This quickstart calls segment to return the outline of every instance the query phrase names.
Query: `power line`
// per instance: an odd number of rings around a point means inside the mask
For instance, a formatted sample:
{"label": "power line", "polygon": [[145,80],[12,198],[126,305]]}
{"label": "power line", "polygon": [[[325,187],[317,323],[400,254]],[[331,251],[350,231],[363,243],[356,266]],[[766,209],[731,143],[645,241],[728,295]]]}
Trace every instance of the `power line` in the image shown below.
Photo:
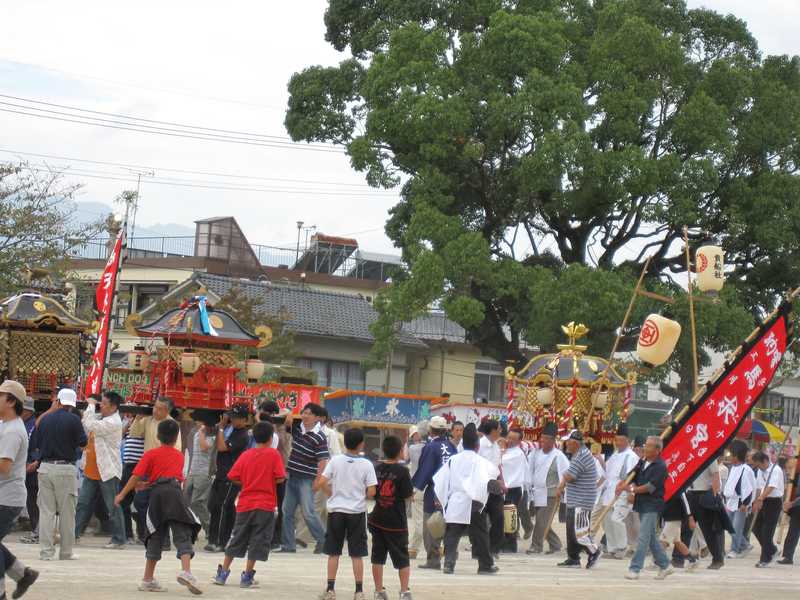
{"label": "power line", "polygon": [[[240,191],[253,192],[318,195],[351,197],[355,196],[362,197],[375,197],[375,194],[362,193],[338,192],[321,190],[297,189],[255,188],[218,185],[202,185],[194,183],[182,183],[171,181],[164,181],[157,179],[152,179],[147,181],[150,184],[203,189],[208,189],[232,191]],[[129,178],[94,174],[90,171],[85,172],[75,171],[76,175],[82,177],[131,183],[137,183],[136,178]],[[53,170],[46,168],[33,166],[29,168],[35,172],[52,174]]]}
{"label": "power line", "polygon": [[218,102],[235,104],[253,107],[263,110],[268,109],[282,112],[284,109],[271,106],[259,103],[221,97],[203,95],[198,93],[185,90],[161,88],[157,87],[111,80],[83,74],[74,73],[46,66],[5,59],[0,59],[4,62],[15,65],[22,66],[39,70],[57,73],[73,78],[97,81],[119,87],[127,87],[183,96],[203,99]]}
{"label": "power line", "polygon": [[207,136],[172,133],[142,128],[145,126],[135,127],[128,127],[84,120],[71,119],[47,114],[39,114],[4,108],[0,108],[0,112],[4,112],[48,119],[107,128],[157,134],[173,137],[233,143],[270,148],[287,149],[295,149],[331,153],[343,154],[343,150],[333,147],[328,148],[311,146],[261,142],[241,139],[222,139],[218,136]]}
{"label": "power line", "polygon": [[297,183],[313,185],[322,185],[365,188],[365,184],[315,180],[311,180],[269,177],[218,172],[169,168],[156,166],[93,160],[47,154],[36,153],[0,148],[0,152],[17,155],[70,161],[107,166],[112,166],[129,169],[146,169],[179,173],[231,178],[282,182],[289,183]]}
{"label": "power line", "polygon": [[[0,94],[0,97],[28,103],[60,108],[72,111],[107,116],[135,121],[180,127],[184,129],[193,129],[219,133],[268,139],[270,141],[295,144],[293,140],[287,136],[280,136],[224,129],[190,125],[167,121],[162,121],[127,115],[93,110],[10,95]],[[6,102],[0,102],[2,104],[30,110],[47,110]],[[83,115],[73,115],[56,111],[45,111],[70,116],[77,116],[88,119],[93,117],[83,117]],[[331,144],[313,143],[309,145],[331,147]],[[138,126],[139,124],[131,123]],[[105,119],[97,119],[102,121]]]}

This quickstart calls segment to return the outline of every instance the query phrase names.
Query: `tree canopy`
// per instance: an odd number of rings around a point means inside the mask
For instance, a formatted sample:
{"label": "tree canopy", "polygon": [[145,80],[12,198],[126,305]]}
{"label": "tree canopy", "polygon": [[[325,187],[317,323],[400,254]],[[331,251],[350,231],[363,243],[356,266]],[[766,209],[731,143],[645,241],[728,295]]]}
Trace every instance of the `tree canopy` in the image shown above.
{"label": "tree canopy", "polygon": [[386,229],[409,267],[379,302],[383,319],[375,326],[379,350],[386,352],[394,324],[437,302],[467,330],[469,340],[498,360],[521,359],[520,340],[551,347],[562,321],[586,319],[593,351],[607,350],[645,257],[652,257],[647,285],[679,295],[686,269],[681,234],[688,224],[691,247],[710,241],[725,248],[729,285],[719,304],[699,307],[701,344],[721,350],[737,343],[756,317],[775,304],[778,295],[800,281],[800,182],[797,172],[800,149],[800,57],[763,56],[743,21],[704,9],[689,10],[681,0],[329,0],[326,40],[348,57],[335,67],[310,66],[290,79],[286,128],[294,140],[331,142],[345,147],[353,165],[374,187],[402,186],[401,200],[392,210]]}

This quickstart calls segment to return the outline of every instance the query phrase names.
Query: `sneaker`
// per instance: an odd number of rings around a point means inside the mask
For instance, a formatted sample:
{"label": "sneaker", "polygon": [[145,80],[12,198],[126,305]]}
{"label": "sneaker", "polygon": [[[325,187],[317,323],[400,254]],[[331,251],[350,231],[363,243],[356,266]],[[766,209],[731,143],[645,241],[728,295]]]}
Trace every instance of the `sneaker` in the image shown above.
{"label": "sneaker", "polygon": [[212,583],[216,585],[223,586],[225,585],[230,574],[230,570],[223,569],[222,565],[218,565],[216,575],[212,579]]}
{"label": "sneaker", "polygon": [[750,554],[750,553],[753,549],[753,547],[754,546],[750,545],[740,553],[740,557],[744,558],[745,557]]}
{"label": "sneaker", "polygon": [[760,561],[754,565],[757,568],[767,568],[769,565],[769,563],[767,562]]}
{"label": "sneaker", "polygon": [[40,560],[43,561],[54,561],[58,559],[53,555],[40,555]]}
{"label": "sneaker", "polygon": [[438,563],[434,563],[426,562],[417,566],[419,567],[418,568],[423,569],[436,570],[440,570],[442,566]]}
{"label": "sneaker", "polygon": [[279,553],[296,553],[296,549],[289,549],[285,547],[282,546],[274,552]]}
{"label": "sneaker", "polygon": [[720,562],[713,562],[707,566],[707,569],[712,570],[717,570],[721,569],[724,565],[724,563]]}
{"label": "sneaker", "polygon": [[675,573],[674,569],[672,567],[668,567],[659,570],[655,578],[657,580],[664,580],[669,576]]}
{"label": "sneaker", "polygon": [[138,590],[144,592],[165,592],[168,590],[161,586],[157,580],[153,579],[154,580],[148,581],[142,580],[139,586],[138,585]]}
{"label": "sneaker", "polygon": [[625,579],[630,580],[638,580],[640,577],[639,573],[634,571],[628,571],[625,575]]}
{"label": "sneaker", "polygon": [[30,587],[35,583],[39,576],[39,572],[33,569],[25,567],[23,576],[17,582],[16,588],[11,597],[15,600],[23,596]]}
{"label": "sneaker", "polygon": [[19,538],[19,542],[25,544],[38,544],[39,540],[38,536],[34,534],[28,534],[30,535],[23,536]]}
{"label": "sneaker", "polygon": [[324,550],[324,547],[322,543],[317,543],[314,548],[313,553],[319,555],[319,554],[323,554]]}
{"label": "sneaker", "polygon": [[400,592],[400,600],[413,600],[413,598],[410,590],[404,592]]}
{"label": "sneaker", "polygon": [[442,573],[445,574],[453,574],[454,572],[454,566],[452,565],[445,565],[442,569]]}
{"label": "sneaker", "polygon": [[696,560],[698,559],[692,557],[688,559],[688,565],[686,569],[689,572],[695,572],[699,566],[699,560]]}
{"label": "sneaker", "polygon": [[73,561],[78,560],[80,559],[79,555],[73,553],[73,554],[66,556],[59,556],[59,560]]}
{"label": "sneaker", "polygon": [[479,568],[477,572],[478,575],[496,575],[500,568],[495,565],[490,566],[492,567],[484,568]]}
{"label": "sneaker", "polygon": [[202,594],[202,590],[198,587],[198,583],[196,577],[191,573],[187,571],[180,571],[177,576],[177,582],[182,585],[188,588],[191,593],[197,595]]}
{"label": "sneaker", "polygon": [[128,538],[126,542],[127,545],[137,545],[138,543],[136,539],[132,538]]}
{"label": "sneaker", "polygon": [[353,600],[365,600],[365,596],[363,592],[355,592],[354,595]]}
{"label": "sneaker", "polygon": [[564,568],[572,568],[581,569],[581,562],[577,560],[568,559],[556,565],[559,567]]}
{"label": "sneaker", "polygon": [[538,549],[530,548],[526,550],[526,554],[529,555],[535,555],[542,554],[542,550],[540,549]]}
{"label": "sneaker", "polygon": [[777,562],[777,564],[784,565],[793,565],[793,560],[785,557],[780,559]]}
{"label": "sneaker", "polygon": [[731,550],[726,554],[726,558],[729,559],[737,559],[741,557],[741,555],[735,551]]}
{"label": "sneaker", "polygon": [[601,555],[601,552],[598,548],[594,553],[589,555],[586,566],[587,570],[595,567]]}
{"label": "sneaker", "polygon": [[325,590],[320,594],[319,599],[320,600],[336,600],[336,595],[335,591],[331,590]]}
{"label": "sneaker", "polygon": [[258,587],[258,582],[254,579],[256,571],[254,570],[252,571],[248,571],[242,572],[240,579],[240,588],[244,588],[249,589]]}
{"label": "sneaker", "polygon": [[388,594],[386,590],[382,589],[383,590],[375,590],[374,595],[374,600],[389,600]]}
{"label": "sneaker", "polygon": [[121,550],[125,549],[125,544],[122,544],[111,543],[104,545],[103,548],[109,550]]}

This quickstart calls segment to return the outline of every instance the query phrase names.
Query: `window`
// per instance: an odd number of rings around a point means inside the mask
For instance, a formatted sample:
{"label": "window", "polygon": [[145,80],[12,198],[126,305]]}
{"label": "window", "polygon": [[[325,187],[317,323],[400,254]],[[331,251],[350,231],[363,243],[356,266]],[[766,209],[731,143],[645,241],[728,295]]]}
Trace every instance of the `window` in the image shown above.
{"label": "window", "polygon": [[296,361],[297,366],[313,370],[317,373],[318,380],[317,384],[321,386],[330,387],[337,389],[345,389],[360,390],[365,389],[366,379],[365,374],[359,363],[342,361],[337,361],[322,359],[301,358]]}
{"label": "window", "polygon": [[501,403],[504,401],[505,379],[502,366],[494,363],[476,362],[474,381],[474,390],[473,394],[475,402],[480,403],[488,402],[491,403]]}
{"label": "window", "polygon": [[[113,320],[115,328],[123,328],[125,320],[129,314],[141,311],[151,304],[158,301],[166,294],[169,289],[169,284],[137,284],[120,284],[116,301],[116,309]],[[97,308],[94,301],[93,302],[94,307]]]}
{"label": "window", "polygon": [[633,403],[642,403],[648,401],[649,392],[649,388],[647,383],[636,383],[633,390]]}
{"label": "window", "polygon": [[785,426],[795,426],[800,425],[800,398],[784,397],[783,400],[783,407],[782,424]]}

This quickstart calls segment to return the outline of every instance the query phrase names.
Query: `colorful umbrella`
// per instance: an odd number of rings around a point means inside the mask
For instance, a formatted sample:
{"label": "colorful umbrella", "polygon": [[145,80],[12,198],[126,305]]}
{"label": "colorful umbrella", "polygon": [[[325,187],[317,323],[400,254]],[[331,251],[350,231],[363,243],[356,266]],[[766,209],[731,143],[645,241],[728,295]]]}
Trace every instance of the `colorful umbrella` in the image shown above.
{"label": "colorful umbrella", "polygon": [[740,429],[737,433],[737,437],[741,439],[746,439],[752,437],[754,440],[764,442],[783,442],[786,436],[785,432],[773,424],[768,422],[757,419],[749,419],[743,423]]}

